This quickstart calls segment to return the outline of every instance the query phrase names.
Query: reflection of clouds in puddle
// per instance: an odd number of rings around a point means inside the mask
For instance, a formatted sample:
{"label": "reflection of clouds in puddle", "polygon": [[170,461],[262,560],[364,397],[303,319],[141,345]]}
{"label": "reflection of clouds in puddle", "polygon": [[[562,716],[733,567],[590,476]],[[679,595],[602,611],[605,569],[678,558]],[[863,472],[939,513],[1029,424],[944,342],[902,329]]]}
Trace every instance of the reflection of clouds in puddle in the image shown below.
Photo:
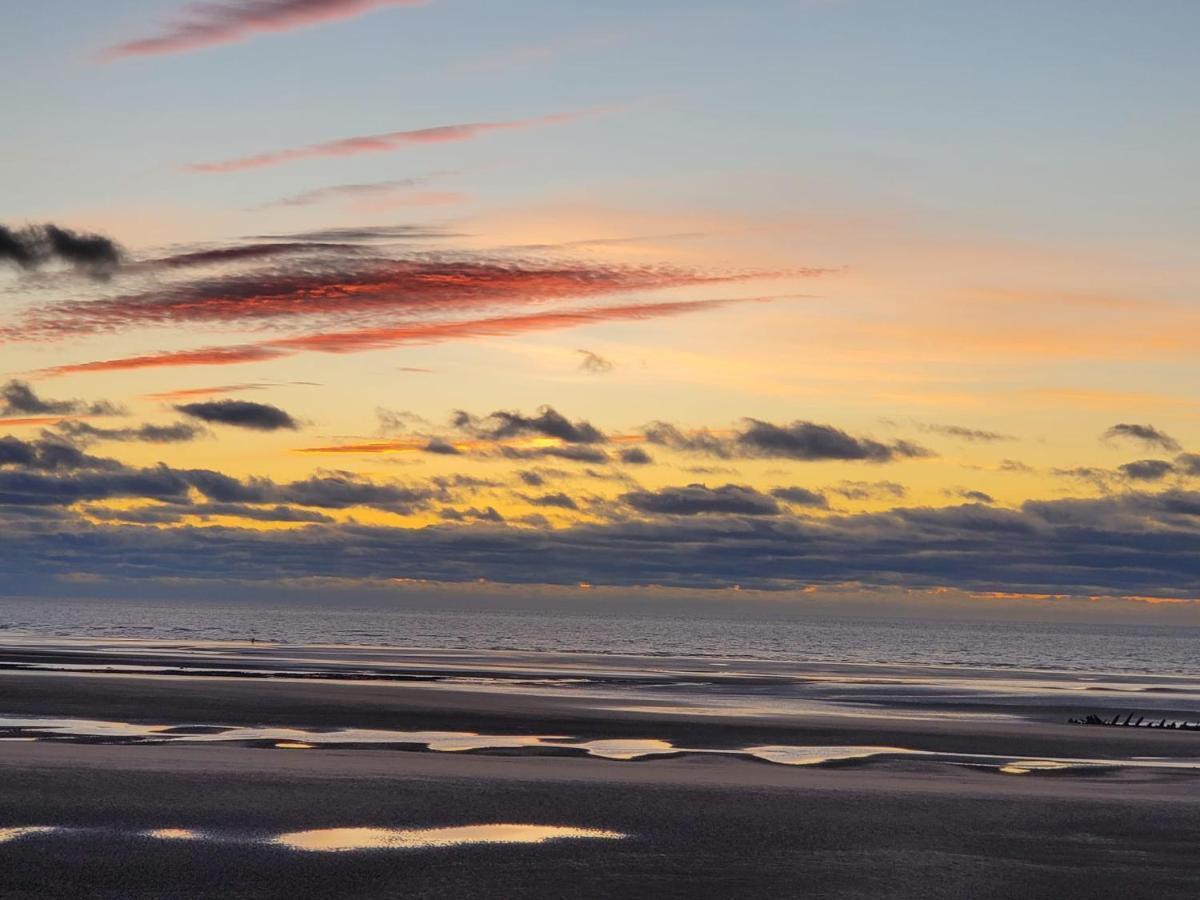
{"label": "reflection of clouds in puddle", "polygon": [[28,718],[0,717],[0,729],[19,729],[71,736],[94,737],[140,737],[157,736],[170,729],[168,725],[150,725],[94,720],[46,718]]}
{"label": "reflection of clouds in puddle", "polygon": [[679,752],[670,742],[654,739],[613,739],[609,740],[596,740],[568,745],[578,749],[584,749],[591,756],[614,760],[633,760],[660,754]]}
{"label": "reflection of clouds in puddle", "polygon": [[565,839],[620,839],[627,836],[618,832],[567,827],[513,824],[492,824],[425,829],[339,828],[303,831],[284,834],[273,839],[272,843],[290,849],[303,851],[336,852],[375,849],[407,849],[440,848],[486,844],[536,844]]}
{"label": "reflection of clouds in puddle", "polygon": [[1005,765],[999,766],[998,771],[1004,774],[1019,775],[1073,771],[1080,772],[1085,772],[1091,769],[1097,770],[1105,767],[1101,761],[1096,761],[1096,764],[1084,764],[1060,760],[1042,760],[1016,760]]}
{"label": "reflection of clouds in puddle", "polygon": [[142,832],[147,837],[162,840],[199,840],[203,838],[202,834],[196,831],[190,829],[176,828],[161,828]]}
{"label": "reflection of clouds in puddle", "polygon": [[793,746],[776,745],[746,748],[743,753],[758,759],[774,763],[793,766],[816,765],[832,762],[861,759],[885,754],[892,755],[905,755],[918,754],[922,752],[901,748],[881,746]]}
{"label": "reflection of clouds in puddle", "polygon": [[726,702],[701,705],[656,704],[652,705],[602,705],[595,708],[606,711],[688,716],[745,718],[830,716],[839,718],[920,721],[966,720],[1016,720],[1026,718],[1021,715],[985,712],[920,710],[910,711],[862,703],[855,707],[841,706],[831,702],[815,701],[786,701],[764,704],[748,704],[732,700]]}
{"label": "reflection of clouds in puddle", "polygon": [[60,830],[50,826],[23,826],[17,827],[0,828],[0,843],[3,843],[20,839],[28,836],[51,833]]}

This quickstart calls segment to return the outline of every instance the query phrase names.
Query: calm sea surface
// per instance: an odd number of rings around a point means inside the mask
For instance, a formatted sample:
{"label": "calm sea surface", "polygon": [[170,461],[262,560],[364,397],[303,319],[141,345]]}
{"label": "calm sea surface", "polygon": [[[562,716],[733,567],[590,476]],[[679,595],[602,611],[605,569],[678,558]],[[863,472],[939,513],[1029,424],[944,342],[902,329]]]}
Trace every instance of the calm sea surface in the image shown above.
{"label": "calm sea surface", "polygon": [[178,640],[243,640],[250,637],[283,643],[319,643],[483,650],[511,650],[745,658],[776,660],[866,663],[902,663],[1169,674],[1200,674],[1200,627],[875,620],[821,617],[763,618],[645,614],[575,614],[551,612],[437,612],[366,605],[333,607],[312,603],[162,604],[112,601],[66,602],[0,600],[0,642],[5,633],[98,638],[136,638]]}

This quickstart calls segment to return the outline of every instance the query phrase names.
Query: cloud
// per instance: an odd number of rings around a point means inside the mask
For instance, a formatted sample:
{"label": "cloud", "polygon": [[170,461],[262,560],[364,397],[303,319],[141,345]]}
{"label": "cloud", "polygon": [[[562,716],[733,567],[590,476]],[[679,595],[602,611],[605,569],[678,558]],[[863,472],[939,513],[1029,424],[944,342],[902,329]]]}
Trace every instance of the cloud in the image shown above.
{"label": "cloud", "polygon": [[115,460],[96,457],[85,453],[71,444],[45,438],[35,441],[23,441],[13,436],[0,437],[0,466],[15,466],[32,470],[52,472],[86,469],[93,470],[115,470],[121,468],[121,464]]}
{"label": "cloud", "polygon": [[1186,476],[1191,477],[1200,477],[1200,454],[1190,453],[1179,454],[1175,461],[1178,472]]}
{"label": "cloud", "polygon": [[425,452],[440,455],[461,455],[462,451],[457,448],[452,444],[442,439],[436,438],[432,438],[420,448]]}
{"label": "cloud", "polygon": [[28,312],[17,325],[1,330],[0,337],[13,341],[51,341],[72,335],[190,324],[280,324],[307,319],[369,322],[374,319],[402,316],[429,320],[441,315],[490,314],[501,307],[530,306],[615,294],[727,283],[757,277],[759,273],[714,274],[659,266],[624,266],[582,262],[547,262],[493,259],[483,255],[421,254],[398,258],[364,257],[338,249],[330,255],[293,261],[272,268],[189,279],[155,286],[152,290],[86,300],[57,301]]}
{"label": "cloud", "polygon": [[569,444],[594,444],[607,442],[607,438],[601,431],[588,422],[580,420],[573,423],[550,406],[541,406],[535,416],[527,416],[515,411],[496,411],[483,418],[478,418],[464,411],[457,411],[452,419],[454,427],[482,439],[496,441],[531,435],[555,438]]}
{"label": "cloud", "polygon": [[13,379],[0,387],[0,416],[19,416],[23,415],[46,416],[65,416],[74,415],[95,416],[122,415],[122,410],[109,402],[103,401],[89,403],[81,400],[49,400],[39,397],[27,382]]}
{"label": "cloud", "polygon": [[742,430],[731,433],[718,433],[703,429],[685,433],[675,426],[665,422],[654,422],[644,429],[647,440],[673,449],[707,454],[726,459],[736,457],[782,458],[806,461],[839,460],[853,461],[857,460],[878,463],[933,455],[927,449],[911,442],[899,441],[887,444],[864,437],[855,437],[832,426],[797,420],[785,426],[748,418]]}
{"label": "cloud", "polygon": [[1102,434],[1102,439],[1129,439],[1141,443],[1146,446],[1159,448],[1169,451],[1178,451],[1180,447],[1179,443],[1174,438],[1151,425],[1120,423],[1109,428]]}
{"label": "cloud", "polygon": [[297,430],[299,426],[290,414],[273,405],[228,399],[226,400],[190,403],[176,406],[175,409],[184,414],[206,422],[262,431],[274,431],[284,429]]}
{"label": "cloud", "polygon": [[498,449],[501,455],[510,459],[525,460],[551,457],[573,462],[599,464],[609,463],[610,459],[606,452],[596,447],[576,445],[523,448],[500,445]]}
{"label": "cloud", "polygon": [[147,394],[143,396],[147,399],[165,401],[185,400],[194,398],[265,389],[274,385],[267,383],[243,383],[194,388],[180,389]]}
{"label": "cloud", "polygon": [[818,460],[859,460],[878,463],[891,461],[898,458],[911,458],[931,455],[929,451],[918,445],[903,441],[886,444],[867,438],[856,437],[831,426],[798,420],[785,426],[748,418],[748,427],[737,436],[736,441],[739,447],[750,455],[811,461]]}
{"label": "cloud", "polygon": [[645,465],[653,463],[653,458],[643,449],[639,447],[631,447],[620,450],[619,458],[622,463],[629,465]]}
{"label": "cloud", "polygon": [[654,444],[688,452],[702,453],[728,459],[735,454],[733,444],[728,434],[717,434],[707,429],[698,429],[686,433],[673,424],[663,421],[654,421],[643,429],[647,441]]}
{"label": "cloud", "polygon": [[828,508],[828,500],[823,493],[800,487],[779,487],[771,490],[770,495],[787,503],[800,506],[819,508]]}
{"label": "cloud", "polygon": [[197,173],[227,173],[278,165],[311,158],[337,158],[369,153],[392,152],[405,145],[435,144],[470,140],[481,135],[498,131],[516,130],[573,121],[598,111],[590,111],[561,113],[516,120],[463,123],[345,138],[221,161],[191,164],[184,167],[186,171]]}
{"label": "cloud", "polygon": [[55,431],[72,442],[85,444],[97,441],[156,443],[161,444],[181,443],[193,441],[207,434],[206,430],[201,427],[184,422],[180,422],[167,425],[145,424],[130,428],[102,428],[77,420],[69,420],[58,423]]}
{"label": "cloud", "polygon": [[54,261],[65,263],[94,278],[105,279],[119,266],[123,258],[123,251],[112,239],[97,234],[79,233],[50,223],[14,229],[0,225],[0,263],[9,262],[23,269],[33,269]]}
{"label": "cloud", "polygon": [[668,487],[655,491],[631,491],[620,496],[623,501],[640,512],[657,515],[686,516],[719,514],[753,516],[777,516],[781,510],[775,500],[748,486],[729,484],[712,489],[702,484],[691,484],[683,487]]}
{"label": "cloud", "polygon": [[862,481],[842,481],[837,485],[830,487],[829,491],[850,500],[902,499],[907,495],[907,489],[901,484],[891,481],[866,482]]}
{"label": "cloud", "polygon": [[110,61],[131,57],[180,53],[244,41],[258,34],[280,33],[351,18],[383,7],[420,5],[425,0],[223,0],[219,2],[191,2],[181,9],[155,33],[112,46],[101,53],[101,60]]}
{"label": "cloud", "polygon": [[1126,477],[1134,480],[1145,481],[1157,481],[1175,472],[1175,467],[1170,461],[1159,459],[1143,459],[1120,465],[1117,469]]}
{"label": "cloud", "polygon": [[464,509],[446,508],[439,512],[440,517],[448,521],[459,522],[485,522],[495,524],[503,524],[505,519],[493,506],[489,506],[483,509],[472,508]]}
{"label": "cloud", "polygon": [[936,433],[948,437],[974,442],[998,442],[1015,440],[1013,436],[991,431],[974,429],[956,425],[936,424],[925,423],[917,425],[922,431]]}
{"label": "cloud", "polygon": [[430,240],[461,236],[436,226],[420,225],[379,225],[377,226],[333,227],[286,234],[277,234],[257,235],[252,239],[291,242],[354,242],[371,244],[377,242],[414,241]]}
{"label": "cloud", "polygon": [[438,177],[459,174],[455,172],[444,171],[422,176],[373,182],[330,185],[301,192],[261,204],[250,211],[258,211],[281,208],[307,207],[327,203],[344,203],[355,209],[366,212],[373,212],[404,205],[437,205],[442,203],[461,202],[467,195],[456,192],[418,191],[414,189],[428,184]]}
{"label": "cloud", "polygon": [[950,496],[956,496],[974,503],[991,504],[995,503],[994,498],[985,492],[977,490],[967,489],[958,489],[945,492]]}
{"label": "cloud", "polygon": [[607,374],[613,371],[615,364],[611,361],[591,351],[580,349],[575,352],[583,356],[579,365],[580,370],[593,375],[598,375]]}
{"label": "cloud", "polygon": [[578,510],[578,504],[563,492],[557,492],[538,496],[532,496],[524,494],[518,495],[530,505],[541,507],[550,507],[571,510]]}

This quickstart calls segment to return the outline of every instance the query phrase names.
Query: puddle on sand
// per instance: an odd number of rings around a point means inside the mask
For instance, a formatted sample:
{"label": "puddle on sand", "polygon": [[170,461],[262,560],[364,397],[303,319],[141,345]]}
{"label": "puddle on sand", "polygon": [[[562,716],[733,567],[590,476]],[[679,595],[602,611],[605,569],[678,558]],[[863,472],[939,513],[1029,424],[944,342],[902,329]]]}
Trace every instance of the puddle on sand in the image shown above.
{"label": "puddle on sand", "polygon": [[536,844],[565,839],[621,839],[628,835],[611,831],[554,826],[511,824],[490,824],[426,829],[338,828],[292,832],[275,837],[271,843],[294,850],[316,852],[337,852],[378,849],[417,849],[489,844]]}
{"label": "puddle on sand", "polygon": [[3,843],[20,839],[24,837],[41,834],[46,834],[58,831],[58,828],[49,826],[23,826],[19,827],[0,828],[0,843]]}
{"label": "puddle on sand", "polygon": [[273,746],[277,749],[313,749],[314,745],[309,743],[299,742],[276,742]]}
{"label": "puddle on sand", "polygon": [[194,830],[179,828],[162,828],[150,830],[143,832],[146,837],[162,840],[199,840],[203,838],[202,834]]}
{"label": "puddle on sand", "polygon": [[679,748],[666,741],[654,739],[607,739],[570,744],[573,748],[585,750],[591,756],[614,760],[630,761],[661,754],[679,752]]}
{"label": "puddle on sand", "polygon": [[878,746],[763,746],[747,748],[742,752],[758,759],[778,764],[800,766],[866,758],[884,754],[911,755],[921,752],[902,748]]}
{"label": "puddle on sand", "polygon": [[1053,760],[1016,760],[998,768],[999,773],[1014,775],[1024,775],[1028,774],[1070,771],[1084,771],[1103,768],[1103,766],[1082,764]]}
{"label": "puddle on sand", "polygon": [[24,718],[0,717],[0,729],[22,729],[68,736],[102,738],[138,738],[157,735],[169,730],[171,726],[161,725],[146,725],[96,720],[42,718]]}

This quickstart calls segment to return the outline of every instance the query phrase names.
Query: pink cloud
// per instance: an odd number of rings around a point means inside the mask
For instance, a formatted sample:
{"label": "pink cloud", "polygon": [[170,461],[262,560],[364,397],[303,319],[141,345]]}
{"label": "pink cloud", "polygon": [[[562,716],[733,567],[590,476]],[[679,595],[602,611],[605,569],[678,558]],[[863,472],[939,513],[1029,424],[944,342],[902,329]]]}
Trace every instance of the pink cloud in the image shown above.
{"label": "pink cloud", "polygon": [[244,41],[258,33],[278,33],[350,18],[384,7],[421,5],[425,0],[224,0],[224,2],[193,2],[185,6],[155,34],[116,45],[101,53],[102,60],[113,60],[135,56],[158,55],[186,52],[213,46]]}

